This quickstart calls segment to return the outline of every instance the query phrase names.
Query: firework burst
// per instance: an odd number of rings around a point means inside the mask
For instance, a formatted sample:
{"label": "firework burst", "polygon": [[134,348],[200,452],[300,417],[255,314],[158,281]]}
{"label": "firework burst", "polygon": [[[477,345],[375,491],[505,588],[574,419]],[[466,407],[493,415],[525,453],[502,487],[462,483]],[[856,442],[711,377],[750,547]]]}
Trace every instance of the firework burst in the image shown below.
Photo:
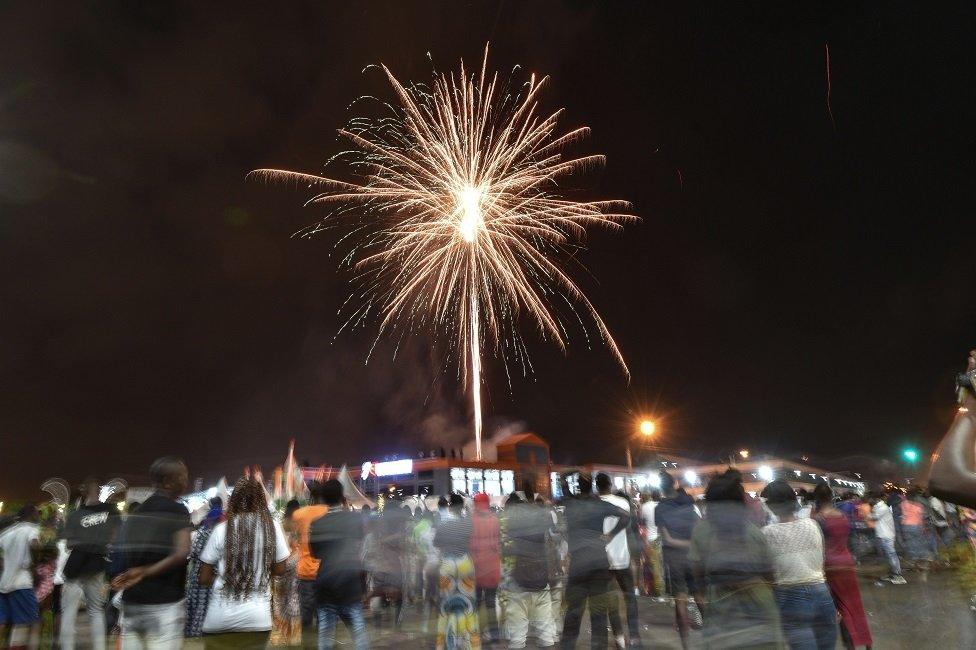
{"label": "firework burst", "polygon": [[636,217],[625,212],[630,205],[623,201],[575,201],[564,197],[562,180],[603,164],[603,156],[566,157],[564,148],[590,133],[586,126],[558,136],[556,124],[562,110],[546,115],[539,112],[538,95],[548,79],[531,76],[519,89],[487,72],[487,47],[479,74],[470,74],[462,63],[458,73],[435,74],[431,85],[401,84],[386,66],[379,66],[395,92],[396,102],[383,104],[384,114],[375,118],[354,118],[340,133],[353,147],[334,158],[348,162],[360,181],[348,183],[323,176],[266,168],[250,173],[266,180],[299,182],[319,191],[307,202],[332,208],[323,220],[300,233],[307,236],[342,222],[350,231],[341,239],[353,244],[344,260],[355,268],[358,286],[345,327],[378,320],[379,334],[431,330],[445,338],[462,380],[472,387],[477,458],[481,457],[481,415],[480,392],[482,350],[489,350],[502,359],[515,359],[526,375],[532,368],[518,325],[523,318],[534,324],[540,336],[564,349],[569,337],[568,319],[579,321],[585,334],[588,321],[627,373],[625,361],[603,320],[562,265],[579,248],[589,225],[618,229]]}

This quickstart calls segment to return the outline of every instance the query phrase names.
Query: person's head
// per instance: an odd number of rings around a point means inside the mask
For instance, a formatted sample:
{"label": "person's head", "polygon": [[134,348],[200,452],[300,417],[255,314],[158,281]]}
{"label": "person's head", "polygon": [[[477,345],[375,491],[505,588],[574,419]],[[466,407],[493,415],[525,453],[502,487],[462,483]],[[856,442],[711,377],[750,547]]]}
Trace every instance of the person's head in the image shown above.
{"label": "person's head", "polygon": [[601,495],[607,495],[611,494],[612,486],[612,481],[609,475],[603,472],[600,472],[596,474],[595,480],[597,492]]}
{"label": "person's head", "polygon": [[39,519],[39,512],[36,506],[31,503],[27,503],[18,510],[17,520],[21,522],[37,523]]}
{"label": "person's head", "polygon": [[798,501],[801,505],[805,505],[808,501],[810,496],[808,492],[805,488],[801,488],[796,491]]}
{"label": "person's head", "polygon": [[820,483],[814,488],[812,496],[815,504],[819,509],[830,505],[833,503],[833,492],[829,486],[825,483]]}
{"label": "person's head", "polygon": [[174,456],[165,456],[153,462],[149,471],[151,483],[156,490],[164,492],[170,496],[175,497],[186,492],[189,482],[187,466],[181,458]]}
{"label": "person's head", "polygon": [[763,491],[766,501],[767,506],[772,510],[775,515],[781,519],[793,517],[798,509],[798,505],[796,493],[786,480],[778,479],[769,483]]}
{"label": "person's head", "polygon": [[745,493],[742,482],[741,473],[730,471],[726,471],[725,473],[717,475],[711,480],[706,488],[704,496],[709,505],[716,502],[732,502],[744,505]]}
{"label": "person's head", "polygon": [[323,484],[319,481],[313,481],[309,487],[310,502],[313,504],[320,504],[324,503],[322,490]]}
{"label": "person's head", "polygon": [[131,501],[128,505],[126,509],[126,514],[131,514],[137,510],[141,506],[141,502],[135,501]]}
{"label": "person's head", "polygon": [[473,497],[474,505],[474,509],[479,512],[488,512],[490,509],[490,498],[485,492],[479,492]]}
{"label": "person's head", "polygon": [[449,503],[448,499],[442,495],[438,500],[437,505],[439,512],[443,513],[448,509]]}
{"label": "person's head", "polygon": [[[372,509],[368,504],[364,504],[361,509],[361,513],[365,515],[367,515],[372,512]],[[324,504],[324,500],[323,498],[323,502]]]}
{"label": "person's head", "polygon": [[80,483],[80,492],[83,499],[87,503],[97,502],[99,498],[101,490],[101,481],[97,478],[93,476],[88,476]]}
{"label": "person's head", "polygon": [[245,476],[238,480],[228,500],[225,543],[224,591],[233,598],[239,599],[264,590],[269,585],[271,566],[274,562],[276,537],[273,519],[269,507],[267,495],[261,483],[252,476]]}
{"label": "person's head", "polygon": [[295,511],[299,509],[301,506],[300,502],[296,499],[290,499],[285,506],[284,517],[285,520],[290,520]]}
{"label": "person's head", "polygon": [[342,484],[337,479],[331,479],[322,484],[321,489],[321,494],[322,502],[331,507],[341,506],[344,501],[344,493]]}
{"label": "person's head", "polygon": [[210,498],[208,503],[211,510],[218,509],[223,510],[223,500],[219,497],[215,496]]}
{"label": "person's head", "polygon": [[588,472],[580,471],[578,475],[578,487],[580,496],[587,496],[592,494],[593,490],[593,482],[592,475]]}
{"label": "person's head", "polygon": [[675,479],[668,473],[662,470],[659,474],[660,480],[660,486],[661,494],[665,497],[672,497],[676,491],[675,489],[676,483]]}
{"label": "person's head", "polygon": [[450,496],[449,503],[448,507],[451,512],[456,515],[461,515],[463,511],[464,507],[464,500],[461,495],[453,492]]}

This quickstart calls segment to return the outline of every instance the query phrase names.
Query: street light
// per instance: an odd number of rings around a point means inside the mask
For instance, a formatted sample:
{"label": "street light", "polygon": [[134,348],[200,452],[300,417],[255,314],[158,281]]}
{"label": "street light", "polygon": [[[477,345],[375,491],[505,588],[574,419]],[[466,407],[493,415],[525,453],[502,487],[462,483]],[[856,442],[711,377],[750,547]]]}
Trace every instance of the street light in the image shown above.
{"label": "street light", "polygon": [[917,461],[919,456],[918,451],[913,448],[907,448],[903,450],[903,456],[908,463],[913,463]]}
{"label": "street light", "polygon": [[750,453],[748,449],[743,449],[738,452],[740,457],[745,460],[749,458],[750,454]]}
{"label": "street light", "polygon": [[[653,420],[647,419],[642,419],[638,425],[638,431],[645,439],[649,438],[656,432],[656,424]],[[626,457],[628,469],[631,473],[633,472],[632,453],[631,454],[630,437],[628,440],[626,447]]]}

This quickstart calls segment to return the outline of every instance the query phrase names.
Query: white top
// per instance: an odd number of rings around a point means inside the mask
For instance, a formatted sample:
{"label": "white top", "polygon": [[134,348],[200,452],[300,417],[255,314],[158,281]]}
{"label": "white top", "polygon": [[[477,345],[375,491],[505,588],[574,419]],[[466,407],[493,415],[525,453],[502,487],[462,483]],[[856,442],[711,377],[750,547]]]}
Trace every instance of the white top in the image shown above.
{"label": "white top", "polygon": [[654,541],[658,539],[659,535],[655,520],[655,512],[658,502],[650,500],[641,505],[641,512],[647,534],[648,541]]}
{"label": "white top", "polygon": [[[614,570],[625,569],[630,566],[630,554],[627,539],[627,533],[626,528],[616,534],[606,546],[610,569]],[[603,500],[621,509],[626,513],[630,513],[628,501],[621,497],[610,494],[600,496]],[[619,517],[609,516],[604,519],[603,533],[609,533],[617,524]]]}
{"label": "white top", "polygon": [[879,500],[872,508],[871,518],[875,521],[875,534],[878,539],[885,539],[894,540],[896,536],[895,531],[895,525],[892,510],[885,502]]}
{"label": "white top", "polygon": [[[202,628],[203,633],[230,632],[252,632],[271,631],[272,625],[270,578],[265,589],[253,593],[244,599],[236,600],[224,593],[226,521],[215,527],[200,557],[201,561],[216,567],[216,576]],[[274,562],[282,562],[290,556],[290,549],[280,524],[274,521],[275,541]],[[260,554],[253,557],[256,573],[255,583],[261,583],[266,569],[262,565]],[[252,548],[260,551],[263,547],[263,530],[258,526]],[[249,530],[253,530],[253,515],[240,517],[240,522]]]}
{"label": "white top", "polygon": [[56,563],[56,569],[53,580],[53,585],[64,585],[65,579],[63,572],[65,566],[70,555],[70,551],[67,547],[66,539],[60,539],[57,541],[58,555]]}
{"label": "white top", "polygon": [[812,505],[807,504],[805,505],[800,505],[797,510],[795,516],[797,519],[806,518],[810,518],[812,514]]}
{"label": "white top", "polygon": [[776,523],[765,526],[762,531],[767,541],[773,564],[776,585],[783,586],[823,583],[825,579],[823,567],[824,563],[824,542],[819,524],[814,519],[806,518],[784,523]]}
{"label": "white top", "polygon": [[33,589],[33,580],[31,572],[31,543],[39,540],[39,525],[22,521],[11,526],[0,534],[0,551],[3,557],[3,570],[0,576],[0,592],[5,594],[24,589]]}

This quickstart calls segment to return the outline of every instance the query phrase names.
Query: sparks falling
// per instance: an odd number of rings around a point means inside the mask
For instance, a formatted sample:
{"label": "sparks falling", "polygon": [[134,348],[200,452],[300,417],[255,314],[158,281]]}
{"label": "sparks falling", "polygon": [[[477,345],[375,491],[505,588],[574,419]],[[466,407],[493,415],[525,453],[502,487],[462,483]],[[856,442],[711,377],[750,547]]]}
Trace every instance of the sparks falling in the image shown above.
{"label": "sparks falling", "polygon": [[355,244],[345,260],[354,266],[359,286],[346,326],[357,326],[371,319],[379,320],[379,334],[428,329],[445,339],[463,382],[472,388],[477,459],[481,458],[481,371],[483,350],[517,362],[527,375],[532,366],[517,324],[523,316],[534,324],[540,335],[565,350],[569,335],[567,319],[591,326],[627,373],[625,361],[606,324],[560,263],[578,250],[589,225],[618,229],[636,217],[625,212],[630,205],[623,201],[574,201],[562,195],[562,180],[603,164],[604,156],[566,157],[564,148],[590,133],[585,126],[557,136],[558,111],[547,116],[539,113],[538,95],[548,79],[531,76],[519,90],[487,73],[487,47],[479,75],[469,74],[462,62],[459,73],[435,74],[431,85],[401,84],[384,64],[380,66],[395,94],[397,102],[385,104],[385,114],[376,118],[354,118],[340,133],[354,148],[337,156],[361,176],[359,182],[344,182],[327,177],[275,169],[257,170],[251,173],[268,180],[297,181],[319,191],[307,202],[333,208],[324,219],[300,234],[312,235],[337,223],[340,217],[353,217],[348,237]]}

